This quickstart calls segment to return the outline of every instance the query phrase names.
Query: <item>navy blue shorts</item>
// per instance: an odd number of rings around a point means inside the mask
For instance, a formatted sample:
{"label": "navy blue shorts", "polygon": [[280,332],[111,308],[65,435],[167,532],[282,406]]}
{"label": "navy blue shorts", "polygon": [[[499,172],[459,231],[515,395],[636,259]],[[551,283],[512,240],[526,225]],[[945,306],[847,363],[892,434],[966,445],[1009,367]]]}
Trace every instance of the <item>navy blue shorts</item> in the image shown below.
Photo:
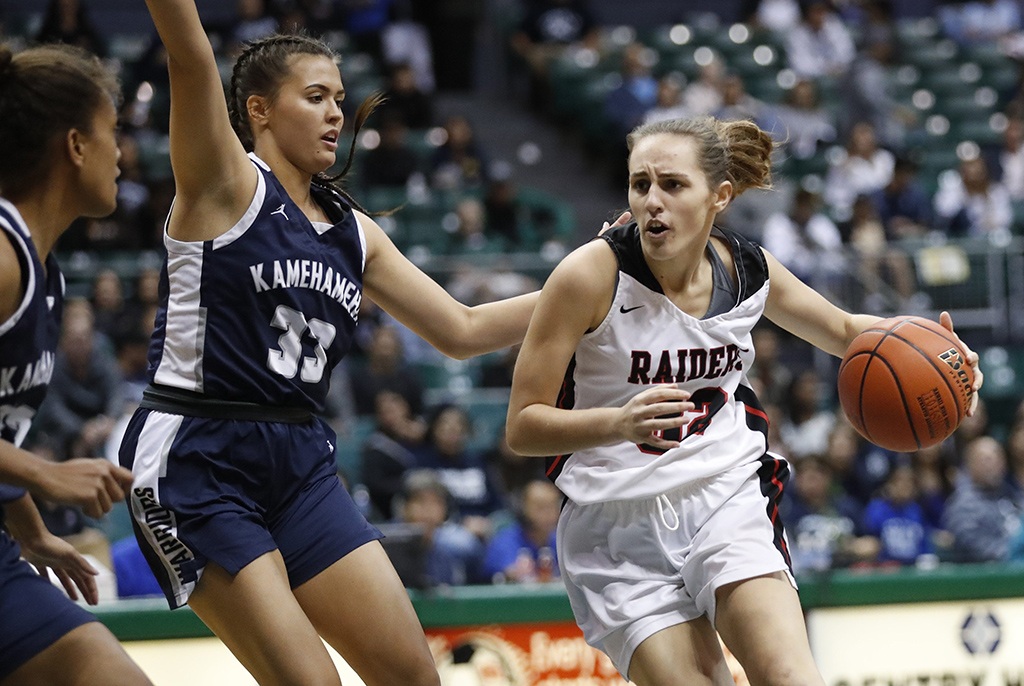
{"label": "navy blue shorts", "polygon": [[96,620],[94,616],[70,600],[65,593],[39,574],[26,562],[20,559],[20,549],[17,543],[0,531],[0,682],[29,660],[53,644],[72,630],[82,625]]}
{"label": "navy blue shorts", "polygon": [[335,433],[319,418],[302,424],[188,417],[140,408],[130,421],[120,448],[120,463],[133,471],[135,478],[129,500],[137,540],[172,609],[185,605],[208,560],[234,575],[257,558],[276,549],[282,553],[292,589],[304,583],[352,551],[370,541],[382,538],[381,532],[366,521],[339,480],[334,455]]}

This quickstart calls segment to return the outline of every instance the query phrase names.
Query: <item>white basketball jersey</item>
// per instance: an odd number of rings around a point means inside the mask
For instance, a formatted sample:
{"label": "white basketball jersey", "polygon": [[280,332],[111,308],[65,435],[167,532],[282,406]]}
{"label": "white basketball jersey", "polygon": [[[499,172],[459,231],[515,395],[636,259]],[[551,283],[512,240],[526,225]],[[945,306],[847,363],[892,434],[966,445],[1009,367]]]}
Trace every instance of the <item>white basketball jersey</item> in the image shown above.
{"label": "white basketball jersey", "polygon": [[[664,295],[642,255],[635,223],[603,234],[615,252],[620,267],[615,295],[607,316],[597,328],[584,336],[571,361],[559,400],[561,408],[620,407],[637,394],[657,384],[675,384],[688,391],[697,407],[680,418],[680,428],[666,431],[665,438],[682,441],[679,447],[667,451],[627,442],[583,450],[549,460],[548,474],[568,498],[579,503],[651,497],[759,458],[767,452],[767,418],[745,376],[755,357],[750,332],[763,314],[769,287],[767,265],[760,248],[736,233],[714,230],[731,248],[735,265],[734,278],[717,278],[710,311],[703,319],[684,313]],[[721,277],[725,268],[709,245],[708,252]]]}

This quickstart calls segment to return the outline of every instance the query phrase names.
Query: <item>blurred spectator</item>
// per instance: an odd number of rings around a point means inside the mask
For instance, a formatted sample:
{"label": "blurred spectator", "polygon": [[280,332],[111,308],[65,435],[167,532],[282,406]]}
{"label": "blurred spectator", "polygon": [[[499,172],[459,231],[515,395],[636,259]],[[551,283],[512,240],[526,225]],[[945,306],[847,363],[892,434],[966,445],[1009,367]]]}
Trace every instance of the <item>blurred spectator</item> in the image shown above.
{"label": "blurred spectator", "polygon": [[604,117],[612,127],[611,134],[616,140],[622,139],[644,120],[644,116],[657,103],[658,89],[658,82],[652,75],[652,68],[657,60],[657,52],[635,41],[624,48],[621,57],[621,63],[618,74],[621,82],[606,94],[603,109]]}
{"label": "blurred spectator", "polygon": [[484,197],[485,223],[488,234],[503,241],[508,248],[522,248],[525,237],[524,232],[529,210],[520,201],[517,187],[511,176],[511,172],[499,167],[499,173],[494,173],[486,189]]}
{"label": "blurred spectator", "polygon": [[523,17],[510,39],[511,49],[526,65],[529,84],[529,98],[531,107],[542,111],[547,105],[550,95],[549,73],[550,65],[570,47],[583,47],[593,50],[600,50],[600,34],[588,0],[527,0]]}
{"label": "blurred spectator", "polygon": [[[390,10],[390,21],[383,30],[381,37],[382,63],[388,67],[400,64],[409,68],[413,86],[422,93],[429,94],[435,91],[435,76],[434,53],[427,29],[417,18],[413,0],[394,0]],[[474,36],[457,36],[453,30],[451,42],[473,41]]]}
{"label": "blurred spectator", "polygon": [[469,447],[470,431],[470,420],[464,409],[454,404],[442,404],[434,409],[429,420],[425,443],[417,449],[417,467],[434,470],[451,495],[455,512],[459,515],[462,524],[483,540],[491,535],[491,526],[486,517],[506,506],[493,474],[484,460],[482,455]]}
{"label": "blurred spectator", "polygon": [[1014,0],[981,0],[951,1],[947,0],[938,8],[938,17],[944,34],[962,46],[989,43],[1023,29],[1019,3]]}
{"label": "blurred spectator", "polygon": [[889,3],[877,1],[865,2],[865,11],[868,18],[856,57],[841,82],[844,106],[841,127],[843,134],[847,136],[857,122],[866,121],[872,125],[881,144],[892,149],[902,149],[908,128],[918,125],[918,117],[913,109],[899,102],[893,91],[894,82],[891,73],[899,58],[899,46]]}
{"label": "blurred spectator", "polygon": [[375,513],[380,519],[390,520],[394,518],[393,505],[394,497],[401,493],[406,473],[416,465],[414,450],[423,439],[426,427],[423,420],[412,414],[408,403],[403,396],[392,391],[381,390],[375,396],[375,430],[366,440],[362,448],[362,473],[359,480],[367,489]]}
{"label": "blurred spectator", "polygon": [[1016,118],[1010,118],[1003,133],[1002,146],[999,151],[997,160],[999,175],[999,180],[1006,189],[1012,200],[1017,201],[1024,201],[1024,119]]}
{"label": "blurred spectator", "polygon": [[878,145],[874,127],[869,122],[859,122],[853,126],[849,139],[843,153],[830,162],[825,181],[824,199],[839,220],[850,218],[854,201],[859,195],[868,194],[883,188],[891,181],[895,163],[895,159],[892,153]]}
{"label": "blurred spectator", "polygon": [[821,211],[821,199],[817,193],[806,187],[801,187],[795,192],[789,213],[773,213],[764,225],[763,246],[802,281],[818,287],[828,284],[834,284],[844,271],[844,262],[842,252],[842,239],[839,229],[831,219]]}
{"label": "blurred spectator", "polygon": [[904,305],[916,292],[915,272],[909,253],[897,244],[891,244],[874,203],[868,194],[860,194],[854,201],[849,220],[842,223],[848,242],[856,254],[855,262],[859,281],[866,295],[864,308],[879,311],[885,310],[885,303],[875,301],[882,297],[881,283],[889,286],[900,297],[900,302],[892,304],[898,308],[904,308],[911,305]]}
{"label": "blurred spectator", "polygon": [[801,79],[786,93],[783,103],[776,109],[775,114],[781,126],[781,141],[791,156],[801,159],[805,159],[813,156],[824,146],[836,142],[837,133],[833,115],[820,104],[817,88],[813,81]]}
{"label": "blurred spectator", "polygon": [[278,31],[279,27],[277,19],[271,15],[270,10],[267,5],[267,0],[235,0],[237,16],[227,33],[227,40],[226,53],[234,55],[238,54],[246,44],[271,35]]}
{"label": "blurred spectator", "polygon": [[421,527],[427,550],[424,574],[428,586],[446,585],[455,586],[477,581],[480,577],[480,564],[485,547],[480,539],[461,525],[452,509],[450,493],[436,472],[428,469],[417,469],[408,472],[404,481],[402,496],[395,504],[396,514],[401,522]]}
{"label": "blurred spectator", "polygon": [[496,532],[487,544],[483,565],[483,575],[496,583],[517,583],[547,581],[560,576],[555,553],[555,537],[562,498],[561,493],[549,479],[542,478],[531,481],[521,490],[514,494],[516,520]]}
{"label": "blurred spectator", "polygon": [[685,76],[679,72],[671,72],[661,76],[658,80],[656,103],[645,113],[643,123],[688,118],[692,116],[691,111],[684,101]]}
{"label": "blurred spectator", "polygon": [[524,294],[540,288],[536,280],[514,269],[504,261],[500,260],[481,268],[463,262],[459,264],[453,277],[444,286],[454,298],[467,305],[474,305]]}
{"label": "blurred spectator", "polygon": [[800,3],[796,0],[747,0],[742,14],[746,22],[765,29],[778,35],[782,36],[795,27],[801,21]]}
{"label": "blurred spectator", "polygon": [[343,22],[344,29],[350,38],[356,51],[368,54],[378,62],[383,62],[383,58],[381,38],[391,19],[392,6],[396,0],[336,0],[335,5],[339,12]]}
{"label": "blurred spectator", "polygon": [[409,405],[410,411],[415,417],[423,412],[423,388],[416,372],[407,362],[397,329],[387,325],[380,325],[374,328],[367,356],[365,368],[354,371],[351,377],[353,396],[357,414],[364,416],[374,415],[376,394],[382,390],[394,391],[402,396]]}
{"label": "blurred spectator", "polygon": [[43,18],[42,23],[34,38],[37,43],[63,43],[83,48],[102,57],[107,57],[108,47],[105,38],[93,23],[89,15],[88,5],[85,0],[50,0]]}
{"label": "blurred spectator", "polygon": [[825,456],[834,471],[835,477],[843,490],[865,507],[884,482],[898,458],[898,454],[874,445],[862,437],[844,417],[837,421],[828,439],[828,447]]}
{"label": "blurred spectator", "polygon": [[844,567],[856,562],[874,559],[878,546],[877,542],[860,536],[857,529],[861,514],[858,504],[835,484],[832,470],[827,461],[818,455],[809,455],[795,466],[792,485],[783,501],[781,512],[790,542],[794,573],[819,572],[836,567]]}
{"label": "blurred spectator", "polygon": [[362,180],[365,190],[380,187],[401,189],[406,187],[414,175],[420,174],[421,162],[419,155],[409,144],[409,130],[395,111],[386,111],[379,121],[379,145],[361,154]]}
{"label": "blurred spectator", "polygon": [[121,374],[108,341],[100,344],[101,337],[96,331],[92,307],[84,300],[69,300],[65,305],[61,336],[49,392],[39,411],[37,423],[39,433],[47,438],[55,448],[60,459],[101,456],[104,444],[124,406],[124,396]]}
{"label": "blurred spectator", "polygon": [[545,460],[534,456],[523,456],[513,452],[508,445],[505,434],[505,428],[503,423],[493,446],[485,452],[484,459],[491,470],[494,477],[497,489],[501,492],[505,501],[509,502],[511,494],[521,493],[528,483],[537,479],[546,479],[545,470]]}
{"label": "blurred spectator", "polygon": [[932,230],[934,221],[931,200],[918,177],[918,165],[906,156],[895,157],[892,178],[886,186],[870,194],[870,198],[873,203],[887,239],[894,240],[910,237],[920,237]]}
{"label": "blurred spectator", "polygon": [[911,462],[919,495],[918,500],[921,504],[927,521],[933,529],[941,529],[946,502],[953,491],[953,484],[956,472],[951,462],[948,450],[951,446],[947,443],[940,443],[933,446],[921,449],[911,454]]}
{"label": "blurred spectator", "polygon": [[789,451],[789,455],[797,464],[801,458],[813,454],[823,454],[827,451],[829,436],[836,422],[836,413],[828,409],[825,388],[819,373],[814,368],[807,368],[796,373],[791,381],[783,402],[784,413],[783,424],[780,428],[780,434]]}
{"label": "blurred spectator", "polygon": [[390,65],[389,76],[384,93],[386,100],[377,110],[376,115],[380,121],[389,116],[395,116],[410,129],[427,129],[434,124],[434,105],[432,96],[416,82],[415,73],[409,63],[401,62]]}
{"label": "blurred spectator", "polygon": [[713,59],[699,67],[698,78],[687,85],[684,90],[684,103],[694,116],[710,115],[719,109],[722,104],[722,96],[723,80],[725,76],[725,67],[721,58],[716,55]]}
{"label": "blurred spectator", "polygon": [[1010,427],[1005,442],[1009,476],[1010,483],[1024,499],[1024,420],[1018,419]]}
{"label": "blurred spectator", "polygon": [[483,202],[477,197],[464,197],[456,202],[452,214],[453,221],[449,229],[449,237],[445,252],[449,254],[457,254],[461,255],[485,252],[498,252],[498,247],[490,241],[487,234],[486,219],[486,214]]}
{"label": "blurred spectator", "polygon": [[999,239],[1008,238],[1013,217],[1012,207],[1008,190],[1002,183],[992,180],[988,166],[984,158],[976,154],[961,159],[958,170],[946,170],[939,175],[939,186],[934,198],[934,206],[938,223],[949,235],[961,237]]}
{"label": "blurred spectator", "polygon": [[879,494],[869,502],[864,512],[863,531],[879,541],[878,563],[910,565],[915,563],[920,556],[932,553],[931,528],[924,511],[917,499],[919,495],[915,481],[914,469],[907,461],[896,464],[889,474]]}
{"label": "blurred spectator", "polygon": [[958,562],[990,562],[1006,559],[1010,540],[1016,535],[1021,524],[1021,501],[1007,481],[1007,470],[1005,453],[1002,446],[993,437],[981,436],[971,441],[966,447],[964,457],[964,468],[946,508],[944,519],[945,528],[953,534],[953,554]]}
{"label": "blurred spectator", "polygon": [[718,109],[713,112],[714,116],[722,120],[750,120],[756,122],[761,128],[774,131],[776,122],[774,115],[764,102],[748,94],[742,77],[738,74],[732,73],[724,76],[721,83],[721,103]]}
{"label": "blurred spectator", "polygon": [[105,336],[112,342],[124,327],[123,320],[124,314],[124,300],[123,285],[119,276],[113,269],[106,268],[98,271],[93,278],[91,303],[96,331]]}
{"label": "blurred spectator", "polygon": [[483,148],[477,140],[475,130],[466,116],[459,114],[454,114],[447,117],[444,124],[445,134],[445,141],[435,149],[429,162],[431,186],[441,190],[476,190],[485,186],[488,180],[488,159]]}
{"label": "blurred spectator", "polygon": [[786,34],[786,52],[790,67],[801,78],[815,78],[827,76],[836,77],[844,74],[856,54],[855,46],[849,32],[834,10],[832,3],[825,0],[810,0],[801,5],[801,21]]}

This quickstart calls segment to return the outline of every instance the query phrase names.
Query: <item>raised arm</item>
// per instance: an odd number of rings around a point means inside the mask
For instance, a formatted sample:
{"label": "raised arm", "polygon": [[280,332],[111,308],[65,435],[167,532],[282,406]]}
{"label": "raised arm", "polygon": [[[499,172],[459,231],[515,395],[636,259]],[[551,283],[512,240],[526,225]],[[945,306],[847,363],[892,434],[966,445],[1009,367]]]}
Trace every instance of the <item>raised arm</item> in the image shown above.
{"label": "raised arm", "polygon": [[221,78],[210,42],[202,25],[194,0],[146,0],[160,38],[167,49],[171,94],[170,121],[170,154],[176,189],[176,199],[170,227],[172,237],[182,240],[206,240],[221,234],[233,225],[249,205],[257,182],[256,172],[231,126]]}
{"label": "raised arm", "polygon": [[356,213],[367,237],[367,259],[364,276],[364,288],[367,295],[382,308],[447,356],[462,359],[506,347],[522,341],[539,294],[534,293],[472,307],[460,303],[403,255],[374,221],[365,215]]}
{"label": "raised arm", "polygon": [[[560,409],[556,404],[565,371],[585,333],[599,325],[606,315],[612,301],[617,265],[610,248],[601,241],[593,241],[574,251],[557,266],[545,285],[516,363],[508,412],[506,435],[509,445],[515,452],[526,455],[554,455],[627,440],[667,449],[678,444],[653,435],[656,430],[679,426],[679,414],[694,407],[685,401],[689,394],[669,386],[658,386],[639,393],[623,407],[579,409]],[[656,419],[660,415],[672,415],[670,419]]]}

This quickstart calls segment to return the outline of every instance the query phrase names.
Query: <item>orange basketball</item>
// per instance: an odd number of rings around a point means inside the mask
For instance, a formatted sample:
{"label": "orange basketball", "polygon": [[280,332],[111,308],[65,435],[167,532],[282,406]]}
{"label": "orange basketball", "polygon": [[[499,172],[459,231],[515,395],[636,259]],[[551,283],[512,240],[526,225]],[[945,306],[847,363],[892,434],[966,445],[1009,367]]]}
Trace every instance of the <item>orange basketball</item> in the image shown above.
{"label": "orange basketball", "polygon": [[952,434],[964,417],[971,401],[974,375],[963,348],[952,334],[936,322],[916,316],[898,316],[880,321],[856,337],[845,354],[838,373],[838,394],[844,413],[859,433],[877,446],[901,452],[912,451],[937,444]]}

